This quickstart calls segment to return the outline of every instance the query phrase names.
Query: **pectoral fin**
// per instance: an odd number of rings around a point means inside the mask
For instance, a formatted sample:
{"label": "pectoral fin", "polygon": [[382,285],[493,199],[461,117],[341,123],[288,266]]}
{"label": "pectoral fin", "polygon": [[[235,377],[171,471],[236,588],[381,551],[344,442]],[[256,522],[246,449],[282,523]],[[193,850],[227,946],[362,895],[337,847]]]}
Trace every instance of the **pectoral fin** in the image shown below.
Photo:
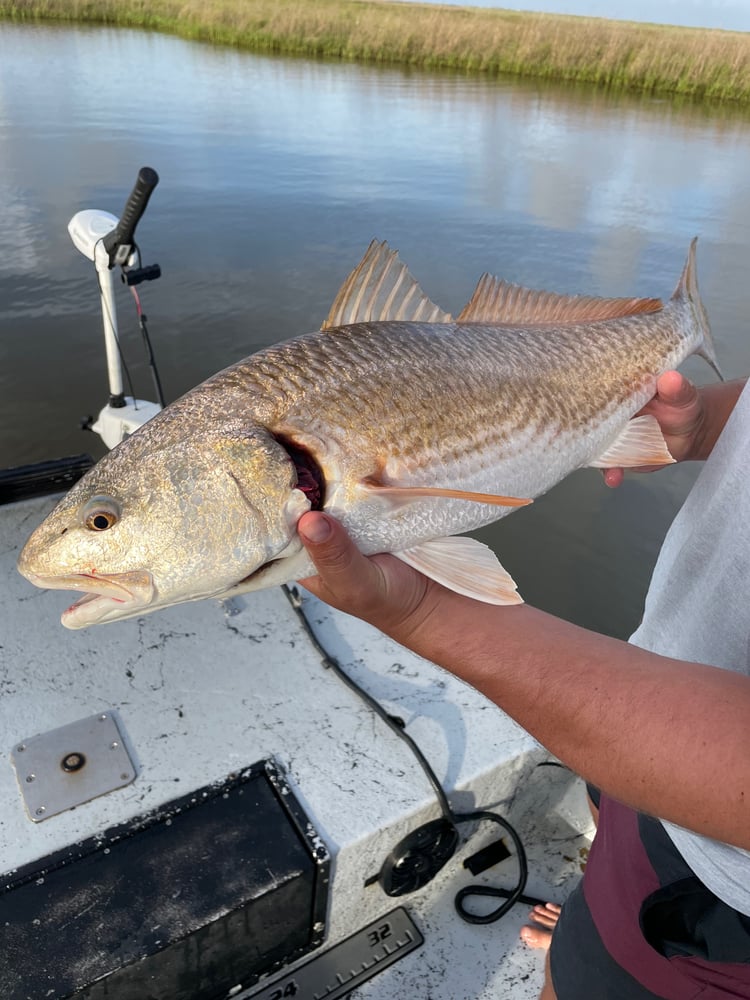
{"label": "pectoral fin", "polygon": [[420,572],[456,593],[490,604],[507,605],[523,603],[513,580],[505,570],[489,547],[471,538],[460,536],[452,536],[426,542],[412,548],[394,553],[397,557]]}
{"label": "pectoral fin", "polygon": [[441,497],[457,499],[497,506],[514,508],[528,505],[534,502],[530,498],[519,498],[430,486],[422,487],[404,487],[393,485],[381,485],[374,479],[369,478],[363,482],[363,488],[377,496],[390,497],[397,501],[407,502],[430,497]]}
{"label": "pectoral fin", "polygon": [[596,460],[588,464],[595,468],[631,468],[635,467],[672,464],[675,460],[670,453],[656,419],[650,415],[644,415],[631,419],[613,444]]}

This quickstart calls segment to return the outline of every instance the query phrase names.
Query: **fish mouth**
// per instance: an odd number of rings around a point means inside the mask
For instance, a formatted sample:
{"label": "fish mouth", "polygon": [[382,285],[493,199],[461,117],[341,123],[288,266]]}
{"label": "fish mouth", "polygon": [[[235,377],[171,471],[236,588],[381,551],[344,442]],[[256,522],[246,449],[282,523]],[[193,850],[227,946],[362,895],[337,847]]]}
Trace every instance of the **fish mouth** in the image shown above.
{"label": "fish mouth", "polygon": [[61,617],[62,624],[69,629],[79,629],[94,624],[133,616],[142,608],[147,608],[153,600],[155,589],[152,574],[145,570],[98,575],[79,573],[58,577],[44,577],[28,571],[23,573],[31,583],[40,588],[81,591],[86,591],[80,598],[64,611]]}

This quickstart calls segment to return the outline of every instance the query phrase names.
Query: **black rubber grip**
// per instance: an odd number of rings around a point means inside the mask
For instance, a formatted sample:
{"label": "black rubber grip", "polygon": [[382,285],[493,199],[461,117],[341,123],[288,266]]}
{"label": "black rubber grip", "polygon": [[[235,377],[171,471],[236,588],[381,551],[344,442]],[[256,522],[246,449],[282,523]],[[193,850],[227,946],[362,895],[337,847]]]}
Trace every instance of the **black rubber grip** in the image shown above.
{"label": "black rubber grip", "polygon": [[135,229],[146,208],[151,195],[159,180],[157,172],[149,167],[141,167],[136,182],[128,198],[117,226],[103,240],[104,246],[112,260],[116,248],[120,246],[129,246],[133,244]]}

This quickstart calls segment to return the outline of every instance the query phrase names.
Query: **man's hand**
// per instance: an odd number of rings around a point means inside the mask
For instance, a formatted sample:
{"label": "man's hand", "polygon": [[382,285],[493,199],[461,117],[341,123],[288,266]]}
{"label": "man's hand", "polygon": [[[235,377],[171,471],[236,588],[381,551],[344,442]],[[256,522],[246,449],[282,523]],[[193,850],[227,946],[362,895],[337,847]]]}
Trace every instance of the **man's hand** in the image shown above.
{"label": "man's hand", "polygon": [[[638,415],[650,414],[656,418],[671,454],[677,462],[706,456],[700,454],[700,445],[706,413],[703,394],[693,383],[676,371],[668,371],[658,378],[656,388],[656,394],[643,408]],[[617,487],[623,482],[624,472],[622,468],[612,468],[604,471],[604,482],[611,487]],[[638,472],[656,471],[664,466],[644,466],[631,470]]]}
{"label": "man's hand", "polygon": [[442,588],[393,556],[384,554],[367,558],[358,550],[340,523],[330,516],[317,511],[304,514],[298,522],[299,535],[318,571],[319,576],[303,579],[300,583],[322,600],[338,609],[370,622],[386,633],[393,635],[404,629],[413,630],[423,623],[430,614]]}

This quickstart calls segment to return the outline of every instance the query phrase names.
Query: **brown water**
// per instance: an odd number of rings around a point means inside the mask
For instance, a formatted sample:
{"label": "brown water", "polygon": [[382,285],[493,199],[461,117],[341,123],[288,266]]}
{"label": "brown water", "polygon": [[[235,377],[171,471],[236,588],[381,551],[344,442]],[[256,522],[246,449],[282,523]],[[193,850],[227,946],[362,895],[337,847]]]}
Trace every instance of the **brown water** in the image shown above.
{"label": "brown water", "polygon": [[[164,277],[141,290],[167,396],[173,398],[210,374],[263,345],[315,328],[325,315],[341,281],[375,235],[396,247],[430,296],[450,311],[460,310],[483,270],[538,287],[607,295],[670,295],[692,236],[699,234],[699,275],[722,366],[730,377],[750,371],[750,345],[746,325],[750,295],[750,128],[740,112],[565,88],[246,55],[145,33],[0,25],[0,467],[88,450],[101,455],[98,439],[79,430],[79,418],[98,411],[107,394],[97,287],[93,268],[68,240],[67,221],[80,208],[100,208],[118,214],[140,166],[152,165],[162,177],[138,233],[145,263],[159,262]],[[530,601],[593,628],[625,636],[637,622],[648,577],[666,527],[694,478],[696,468],[680,467],[649,477],[632,476],[620,490],[608,491],[595,471],[580,471],[535,504],[483,533]],[[138,395],[154,398],[129,295],[123,288],[118,303],[123,344]],[[712,377],[706,366],[691,360],[685,370],[702,381]]]}

